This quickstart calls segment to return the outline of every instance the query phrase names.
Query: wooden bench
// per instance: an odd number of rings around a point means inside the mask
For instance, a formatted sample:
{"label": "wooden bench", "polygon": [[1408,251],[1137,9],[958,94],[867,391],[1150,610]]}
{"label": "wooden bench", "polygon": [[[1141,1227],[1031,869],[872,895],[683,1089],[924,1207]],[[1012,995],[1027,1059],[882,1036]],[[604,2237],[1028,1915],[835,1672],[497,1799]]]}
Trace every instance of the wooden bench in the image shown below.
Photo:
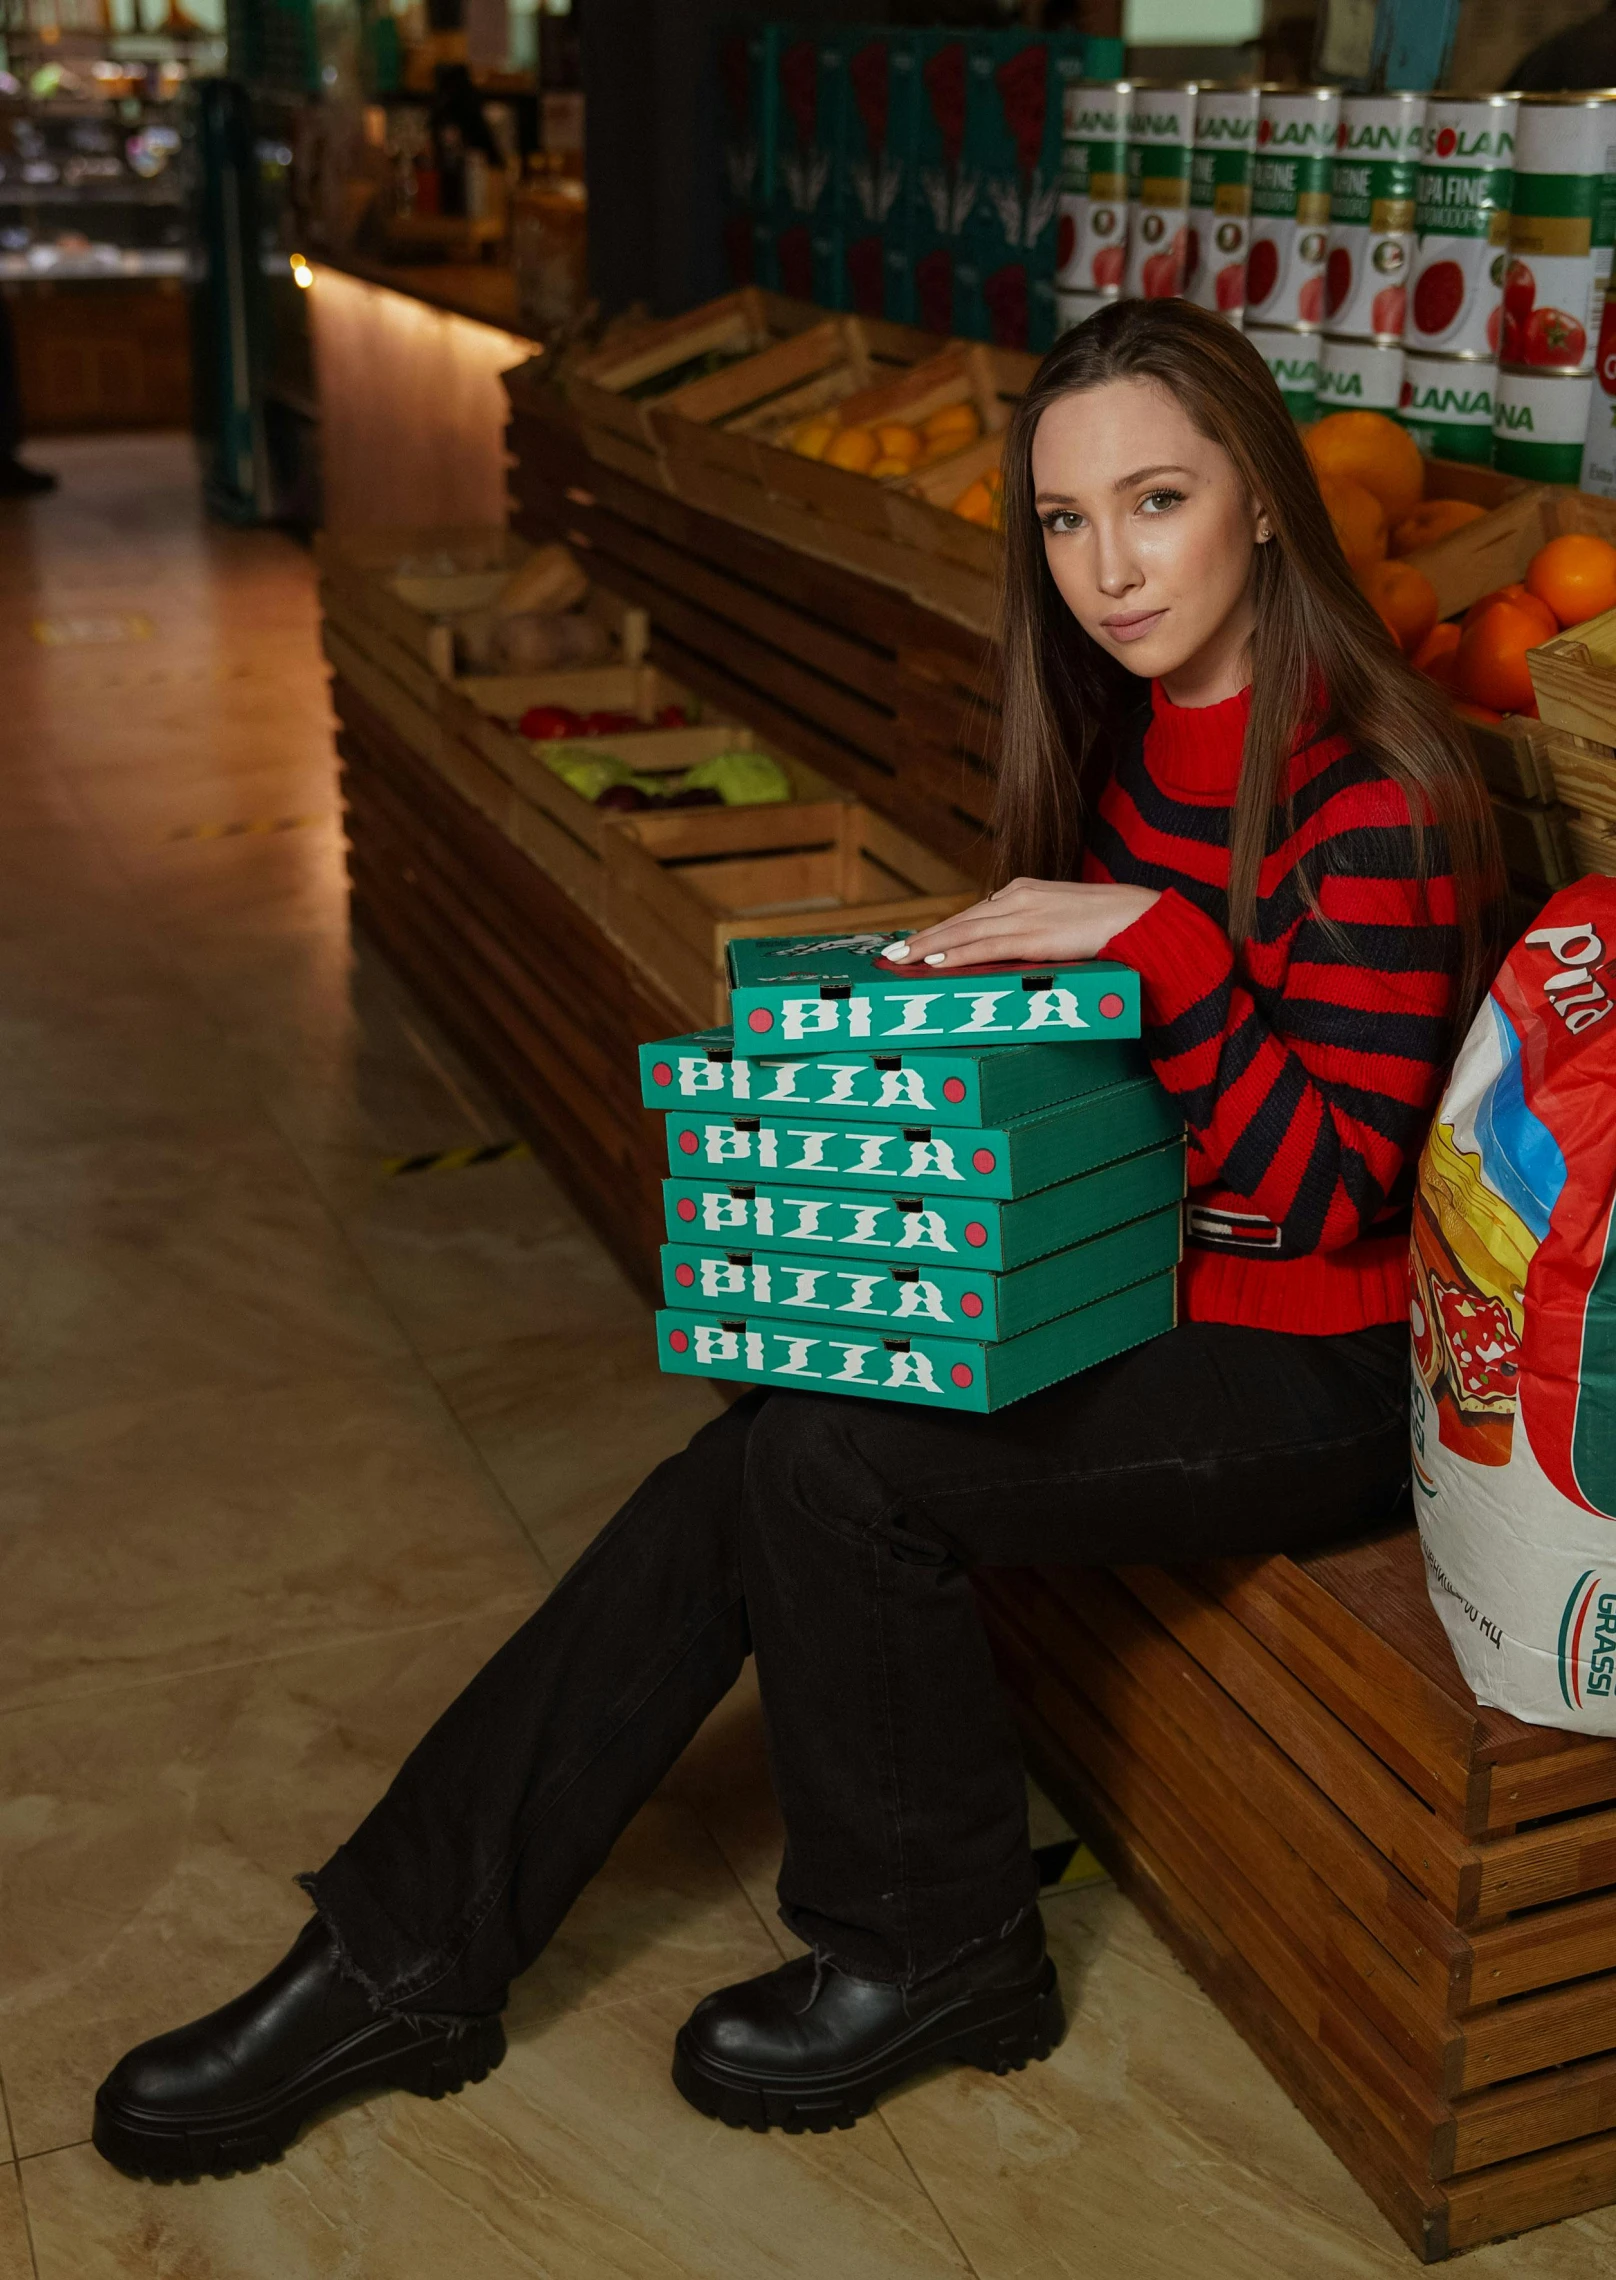
{"label": "wooden bench", "polygon": [[1616,2199],[1616,1744],[1537,1728],[1475,1704],[1427,1596],[1417,1536],[1407,1528],[1314,1558],[1225,1562],[1192,1571],[1014,1571],[978,1579],[996,1648],[1033,1761],[1129,1893],[1423,2260],[1429,2261]]}

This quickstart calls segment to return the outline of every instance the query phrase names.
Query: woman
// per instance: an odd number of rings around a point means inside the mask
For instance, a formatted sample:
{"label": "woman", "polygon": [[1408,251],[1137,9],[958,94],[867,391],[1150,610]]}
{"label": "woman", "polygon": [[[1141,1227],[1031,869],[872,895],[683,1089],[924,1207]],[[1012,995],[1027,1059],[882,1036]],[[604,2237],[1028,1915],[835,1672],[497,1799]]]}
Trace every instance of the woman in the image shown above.
{"label": "woman", "polygon": [[94,2142],[136,2175],[226,2174],[274,2156],[313,2112],[356,2088],[456,2089],[500,2061],[505,1994],[755,1649],[774,1778],[787,1830],[781,1913],[810,1953],[700,2004],[676,2040],[673,2078],[689,2101],[730,2124],[822,2129],[856,2120],[884,2090],[939,2059],[1005,2070],[1050,2052],[1064,2021],[1038,1911],[1019,1756],[971,1594],[972,1564],[1167,1562],[1310,1547],[1389,1517],[1406,1491],[1404,1259],[1411,1168],[1452,1047],[1489,976],[1484,923],[1498,880],[1486,806],[1446,702],[1404,665],[1347,572],[1292,424],[1256,351],[1223,322],[1178,302],[1118,304],[1068,335],[1042,365],[1008,436],[1001,851],[1012,885],[905,946],[910,961],[1122,959],[1141,975],[1146,1050],[1189,1130],[1191,1199],[1177,1330],[988,1418],[794,1394],[749,1394],[650,1477],[530,1620],[439,1719],[362,1826],[306,1884],[317,1911],[285,1959],[234,2004],[130,2052],[98,2093]]}

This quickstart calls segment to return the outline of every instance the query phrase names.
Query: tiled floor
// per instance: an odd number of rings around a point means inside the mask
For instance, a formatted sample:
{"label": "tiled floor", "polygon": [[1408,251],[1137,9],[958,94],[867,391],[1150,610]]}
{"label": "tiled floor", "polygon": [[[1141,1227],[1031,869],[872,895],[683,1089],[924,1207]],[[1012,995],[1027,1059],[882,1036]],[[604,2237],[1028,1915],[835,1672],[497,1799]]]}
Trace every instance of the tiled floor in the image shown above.
{"label": "tiled floor", "polygon": [[[642,1471],[708,1412],[701,1388],[654,1374],[645,1311],[532,1162],[388,1180],[386,1158],[504,1135],[506,1121],[371,953],[349,943],[310,563],[283,538],[206,528],[180,442],[124,439],[59,446],[60,497],[0,514],[0,2072],[0,2280],[533,2280],[886,2280],[975,2273],[983,2280],[1391,2280],[1413,2260],[1219,2017],[1110,1887],[1054,1898],[1047,1913],[1074,2020],[1055,2059],[1008,2081],[952,2073],[911,2086],[851,2134],[789,2140],[724,2132],[682,2105],[666,2075],[671,2034],[700,1991],[770,1964],[783,1940],[770,1903],[778,1834],[749,1690],[715,1717],[516,1996],[507,2065],[457,2101],[385,2097],[311,2130],[283,2164],[242,2180],[162,2190],[125,2182],[85,2142],[93,2084],[127,2043],[232,1994],[276,1956],[304,1913],[291,1873],[324,1857],[430,1717],[572,1557]],[[1616,2268],[1616,2215],[1606,2213],[1476,2255],[1475,2280],[1594,2280]],[[149,637],[43,647],[30,621],[138,615]],[[201,826],[291,820],[292,828],[198,838]]]}

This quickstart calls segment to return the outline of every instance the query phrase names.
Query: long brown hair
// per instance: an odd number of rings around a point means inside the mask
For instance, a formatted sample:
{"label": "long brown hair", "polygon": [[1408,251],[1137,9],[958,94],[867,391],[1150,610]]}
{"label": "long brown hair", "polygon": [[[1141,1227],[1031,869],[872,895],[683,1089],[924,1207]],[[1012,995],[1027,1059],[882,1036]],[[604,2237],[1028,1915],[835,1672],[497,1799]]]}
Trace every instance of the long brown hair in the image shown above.
{"label": "long brown hair", "polygon": [[1452,1034],[1457,1041],[1492,977],[1503,876],[1492,815],[1464,729],[1441,692],[1408,665],[1352,577],[1285,401],[1255,347],[1224,320],[1180,300],[1115,302],[1068,332],[1046,356],[1011,420],[1003,460],[1006,565],[1001,608],[1003,726],[995,817],[999,874],[1074,878],[1081,851],[1086,790],[1109,763],[1119,715],[1140,685],[1081,630],[1053,583],[1034,501],[1031,446],[1043,411],[1066,395],[1121,379],[1147,379],[1165,386],[1202,434],[1222,447],[1271,525],[1273,538],[1254,552],[1251,710],[1230,832],[1229,935],[1239,945],[1253,930],[1260,867],[1278,809],[1288,808],[1287,765],[1303,739],[1327,727],[1406,792],[1421,865],[1427,826],[1441,828],[1453,871],[1462,944]]}

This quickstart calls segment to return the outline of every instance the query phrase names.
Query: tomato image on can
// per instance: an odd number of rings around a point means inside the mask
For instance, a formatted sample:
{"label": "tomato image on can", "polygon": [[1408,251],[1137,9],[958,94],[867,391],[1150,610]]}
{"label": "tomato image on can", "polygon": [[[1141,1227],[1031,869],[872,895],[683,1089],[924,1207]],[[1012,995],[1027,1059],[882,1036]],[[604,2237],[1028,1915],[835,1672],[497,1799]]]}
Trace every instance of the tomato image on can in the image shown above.
{"label": "tomato image on can", "polygon": [[1251,175],[1260,97],[1256,88],[1202,88],[1196,101],[1196,136],[1191,163],[1189,237],[1183,293],[1189,301],[1239,322],[1243,306],[1251,203]]}
{"label": "tomato image on can", "polygon": [[1501,346],[1502,300],[1508,253],[1517,97],[1500,95],[1472,97],[1433,96],[1427,101],[1416,200],[1414,265],[1404,337],[1409,348],[1496,359]]}
{"label": "tomato image on can", "polygon": [[1325,275],[1331,190],[1341,98],[1335,89],[1263,89],[1253,170],[1251,242],[1247,265],[1246,302],[1249,321],[1264,325],[1318,331],[1326,317]]}
{"label": "tomato image on can", "polygon": [[1407,280],[1412,265],[1416,201],[1425,98],[1412,92],[1369,96],[1343,95],[1333,178],[1325,282],[1326,323],[1333,334],[1370,340],[1401,340],[1406,316]]}
{"label": "tomato image on can", "polygon": [[1122,289],[1128,297],[1169,298],[1182,293],[1189,241],[1190,156],[1194,138],[1197,88],[1194,82],[1140,82],[1133,82],[1127,109],[1129,242]]}
{"label": "tomato image on can", "polygon": [[1500,348],[1502,361],[1566,375],[1591,370],[1595,335],[1611,267],[1612,236],[1616,234],[1616,177],[1611,137],[1616,133],[1616,95],[1523,95],[1517,121],[1514,178]]}
{"label": "tomato image on can", "polygon": [[1133,83],[1078,82],[1068,85],[1063,94],[1063,158],[1058,221],[1055,283],[1058,291],[1115,296],[1121,292],[1126,264],[1128,212],[1126,114]]}

